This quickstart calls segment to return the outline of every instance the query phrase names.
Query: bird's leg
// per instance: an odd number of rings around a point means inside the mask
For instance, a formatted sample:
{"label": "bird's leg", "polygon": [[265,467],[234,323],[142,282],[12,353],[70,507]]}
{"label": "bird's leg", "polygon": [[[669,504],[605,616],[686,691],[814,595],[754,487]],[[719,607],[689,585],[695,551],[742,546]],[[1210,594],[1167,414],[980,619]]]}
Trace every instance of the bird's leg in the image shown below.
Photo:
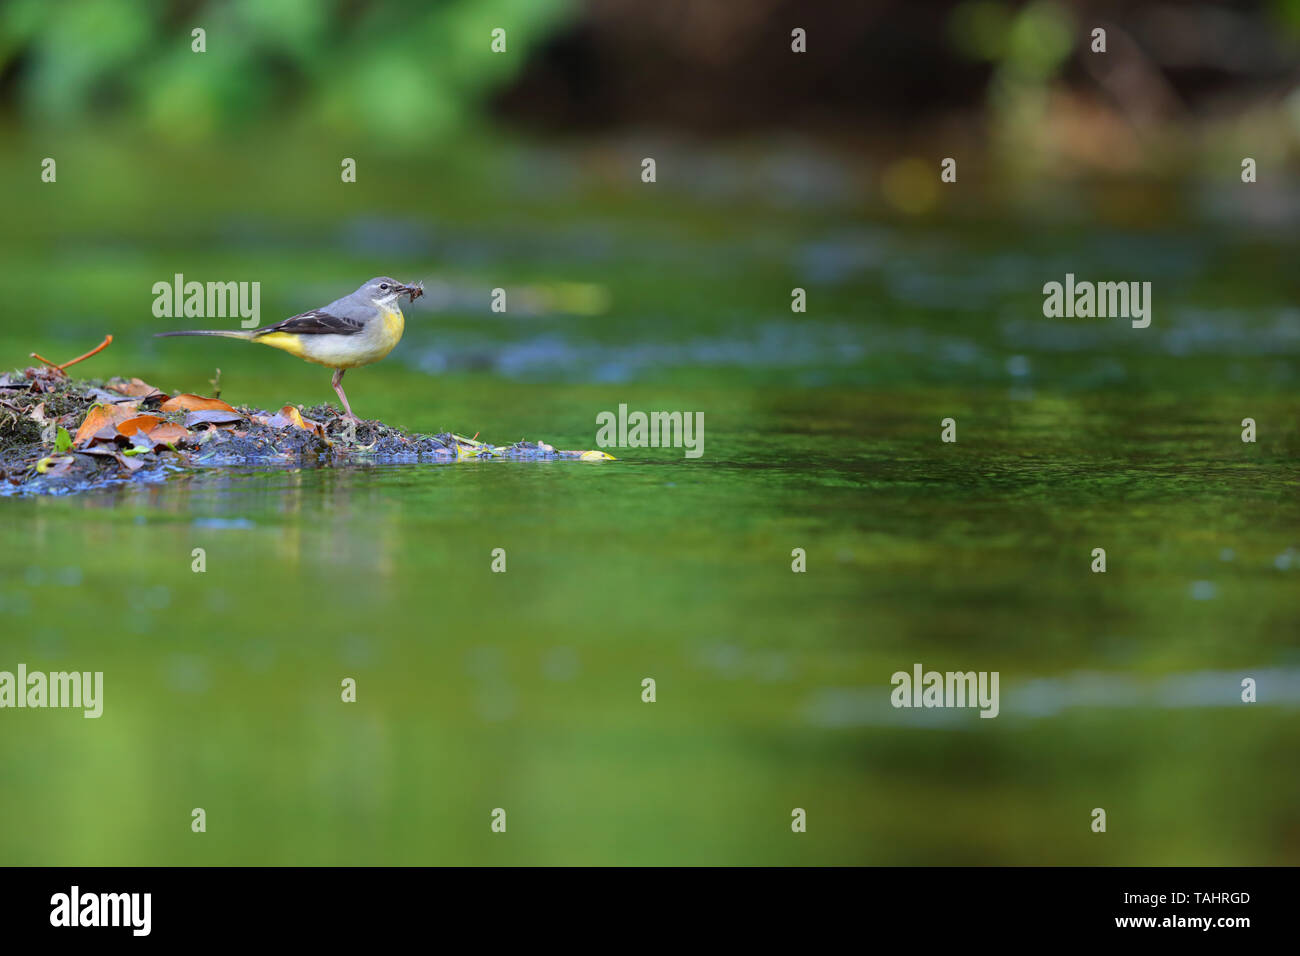
{"label": "bird's leg", "polygon": [[350,443],[355,442],[358,420],[351,410],[341,382],[345,369],[335,369],[332,379],[332,385],[342,402],[345,412],[345,417],[349,422],[341,436],[344,440]]}
{"label": "bird's leg", "polygon": [[347,398],[341,383],[345,369],[335,369],[332,379],[332,386],[341,400],[345,413],[344,417],[354,422],[358,421],[351,409]]}

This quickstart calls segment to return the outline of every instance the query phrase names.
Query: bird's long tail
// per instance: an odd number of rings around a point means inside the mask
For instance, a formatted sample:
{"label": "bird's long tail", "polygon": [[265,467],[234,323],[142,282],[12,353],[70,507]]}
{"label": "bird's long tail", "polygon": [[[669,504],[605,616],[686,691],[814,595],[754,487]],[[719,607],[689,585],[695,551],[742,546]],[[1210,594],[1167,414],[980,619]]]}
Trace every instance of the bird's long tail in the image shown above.
{"label": "bird's long tail", "polygon": [[247,340],[254,337],[255,330],[185,330],[183,331],[171,331],[156,333],[154,337],[191,336],[215,336]]}

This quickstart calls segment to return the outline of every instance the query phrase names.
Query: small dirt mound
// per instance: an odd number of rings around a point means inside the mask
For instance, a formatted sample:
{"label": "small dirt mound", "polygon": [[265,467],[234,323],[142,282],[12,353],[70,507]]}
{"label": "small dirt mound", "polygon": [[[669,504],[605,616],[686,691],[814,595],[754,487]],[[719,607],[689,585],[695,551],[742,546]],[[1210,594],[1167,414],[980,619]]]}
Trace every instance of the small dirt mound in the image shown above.
{"label": "small dirt mound", "polygon": [[0,494],[34,493],[67,494],[127,481],[157,481],[200,468],[270,464],[332,466],[358,462],[445,462],[483,459],[612,461],[611,456],[599,451],[561,451],[543,442],[522,442],[499,447],[450,433],[428,435],[406,432],[379,421],[350,422],[328,403],[305,409],[288,404],[273,412],[186,393],[170,395],[138,379],[113,378],[106,383],[72,379],[53,368],[30,368],[0,375]]}

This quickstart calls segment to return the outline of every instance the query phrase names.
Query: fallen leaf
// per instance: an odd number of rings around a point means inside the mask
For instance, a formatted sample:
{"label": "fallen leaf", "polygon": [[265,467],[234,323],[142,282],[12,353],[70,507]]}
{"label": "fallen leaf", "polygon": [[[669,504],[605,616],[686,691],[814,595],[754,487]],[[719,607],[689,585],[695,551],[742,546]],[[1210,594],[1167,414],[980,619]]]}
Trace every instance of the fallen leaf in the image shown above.
{"label": "fallen leaf", "polygon": [[147,435],[156,445],[170,445],[182,440],[192,438],[191,434],[186,428],[173,423],[165,422],[153,428]]}
{"label": "fallen leaf", "polygon": [[306,426],[300,412],[296,407],[289,405],[285,405],[279,410],[278,414],[287,419],[296,427],[306,430]]}
{"label": "fallen leaf", "polygon": [[117,429],[120,434],[129,437],[140,431],[147,433],[162,422],[161,418],[146,414],[136,416],[125,420],[117,424]]}
{"label": "fallen leaf", "polygon": [[109,404],[126,403],[136,403],[137,399],[110,390],[99,388],[91,388],[84,392],[85,396],[96,402]]}
{"label": "fallen leaf", "polygon": [[134,472],[144,466],[145,462],[133,457],[127,457],[119,452],[114,454],[118,461],[130,471]]}
{"label": "fallen leaf", "polygon": [[227,411],[216,409],[195,411],[188,413],[184,421],[185,427],[189,428],[199,424],[211,424],[215,425],[235,423],[241,421],[243,416],[231,409]]}
{"label": "fallen leaf", "polygon": [[580,460],[587,461],[596,461],[617,460],[612,456],[599,450],[589,450],[583,452],[580,456]]}
{"label": "fallen leaf", "polygon": [[161,410],[165,412],[181,410],[192,411],[214,411],[218,410],[235,413],[235,409],[229,404],[218,399],[206,398],[188,393],[184,393],[172,397],[162,403]]}
{"label": "fallen leaf", "polygon": [[137,409],[136,404],[118,405],[108,405],[98,404],[91,407],[74,438],[73,445],[80,446],[89,442],[92,438],[113,437],[116,433],[117,424],[135,416]]}
{"label": "fallen leaf", "polygon": [[273,416],[266,420],[267,427],[281,429],[292,426],[324,438],[325,432],[323,424],[303,417],[296,406],[285,405]]}
{"label": "fallen leaf", "polygon": [[127,396],[141,398],[149,398],[163,394],[161,390],[133,376],[128,382],[120,378],[111,379],[108,383],[108,388]]}

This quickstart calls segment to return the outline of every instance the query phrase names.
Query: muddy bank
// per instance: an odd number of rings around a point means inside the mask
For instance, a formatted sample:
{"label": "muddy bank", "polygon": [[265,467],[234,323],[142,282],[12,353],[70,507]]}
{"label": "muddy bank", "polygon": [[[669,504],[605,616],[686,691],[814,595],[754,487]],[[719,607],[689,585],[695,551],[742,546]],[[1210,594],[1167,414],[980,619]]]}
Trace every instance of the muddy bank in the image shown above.
{"label": "muddy bank", "polygon": [[379,421],[350,422],[328,403],[307,408],[286,405],[274,411],[230,404],[220,398],[183,393],[169,394],[139,379],[112,378],[106,382],[70,378],[53,368],[29,368],[0,375],[0,494],[69,494],[127,481],[159,481],[194,469],[269,464],[327,467],[362,462],[396,463],[445,462],[486,459],[611,461],[603,451],[560,451],[543,442],[518,442],[500,447],[449,433],[428,435],[406,432]]}

